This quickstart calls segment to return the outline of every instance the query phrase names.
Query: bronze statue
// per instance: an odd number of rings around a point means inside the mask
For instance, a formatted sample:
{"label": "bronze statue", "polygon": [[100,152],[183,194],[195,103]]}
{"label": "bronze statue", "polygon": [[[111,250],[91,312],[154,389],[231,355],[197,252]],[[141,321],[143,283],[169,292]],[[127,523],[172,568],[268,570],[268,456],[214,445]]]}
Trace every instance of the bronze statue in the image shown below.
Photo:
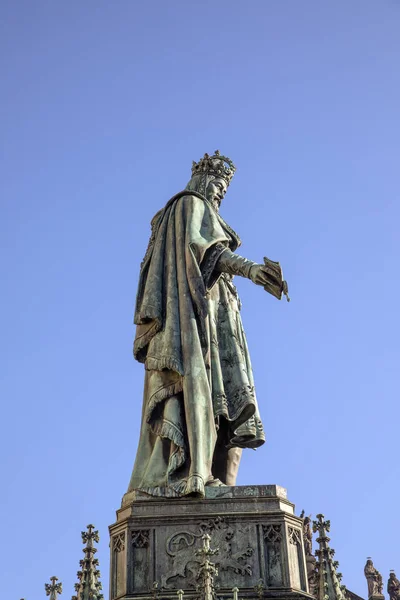
{"label": "bronze statue", "polygon": [[378,570],[374,566],[371,558],[367,558],[367,561],[364,570],[365,576],[367,580],[368,586],[368,598],[378,595],[382,596],[383,586],[383,582],[382,577]]}
{"label": "bronze statue", "polygon": [[400,600],[400,581],[398,580],[394,571],[391,571],[390,573],[388,582],[387,587],[387,591],[389,595],[390,600]]}
{"label": "bronze statue", "polygon": [[174,196],[152,219],[150,242],[141,266],[134,321],[137,327],[134,345],[134,357],[145,365],[145,379],[141,430],[136,459],[128,491],[138,490],[154,496],[171,497],[190,495],[204,496],[206,486],[234,485],[243,448],[256,448],[264,443],[265,437],[256,399],[250,359],[240,313],[240,301],[232,280],[234,275],[246,277],[279,299],[288,291],[279,264],[264,258],[264,264],[254,263],[236,254],[240,239],[219,214],[220,205],[235,171],[232,161],[216,151],[213,156],[206,155],[197,163],[193,163],[191,179],[185,190]]}

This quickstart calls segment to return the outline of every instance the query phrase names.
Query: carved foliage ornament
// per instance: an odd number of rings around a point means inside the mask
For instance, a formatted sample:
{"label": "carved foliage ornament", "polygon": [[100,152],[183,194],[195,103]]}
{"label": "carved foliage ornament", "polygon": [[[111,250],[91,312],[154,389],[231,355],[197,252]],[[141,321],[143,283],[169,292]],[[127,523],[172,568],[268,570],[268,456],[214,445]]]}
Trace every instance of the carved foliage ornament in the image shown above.
{"label": "carved foliage ornament", "polygon": [[263,530],[263,535],[265,540],[272,542],[280,542],[282,539],[281,525],[264,525],[262,526]]}
{"label": "carved foliage ornament", "polygon": [[289,536],[289,543],[294,544],[294,545],[301,544],[301,535],[300,530],[295,529],[295,528],[290,527],[288,528]]}
{"label": "carved foliage ornament", "polygon": [[145,548],[149,546],[150,536],[150,531],[148,530],[133,530],[131,533],[131,540],[133,547],[140,548]]}
{"label": "carved foliage ornament", "polygon": [[62,592],[62,583],[58,582],[58,578],[55,576],[50,577],[51,584],[46,583],[45,586],[46,595],[51,596],[51,600],[56,600],[57,596],[57,594],[61,594]]}
{"label": "carved foliage ornament", "polygon": [[125,532],[123,532],[113,537],[113,551],[118,553],[125,550]]}
{"label": "carved foliage ornament", "polygon": [[99,542],[99,535],[98,530],[94,530],[94,525],[90,524],[87,527],[88,531],[85,531],[81,532],[82,540],[84,544],[88,544],[90,542]]}

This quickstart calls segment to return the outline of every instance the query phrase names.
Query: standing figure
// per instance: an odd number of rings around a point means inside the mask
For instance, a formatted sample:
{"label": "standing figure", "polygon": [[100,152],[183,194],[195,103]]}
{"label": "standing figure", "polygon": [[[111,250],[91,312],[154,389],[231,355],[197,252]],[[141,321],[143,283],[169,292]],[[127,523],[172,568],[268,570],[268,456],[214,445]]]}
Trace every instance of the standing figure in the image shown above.
{"label": "standing figure", "polygon": [[318,580],[317,582],[317,569],[316,571],[317,562],[315,557],[312,552],[312,542],[313,538],[311,526],[311,515],[306,517],[304,509],[299,517],[303,519],[303,538],[305,555],[306,561],[307,575],[309,587],[309,593],[314,596],[316,596]]}
{"label": "standing figure", "polygon": [[311,519],[311,515],[306,517],[304,509],[299,517],[303,519],[303,534],[304,548],[306,556],[312,556],[312,540]]}
{"label": "standing figure", "polygon": [[378,570],[374,566],[371,558],[367,558],[367,561],[364,570],[365,576],[367,580],[368,588],[368,598],[376,596],[382,596],[383,588],[383,582],[382,577]]}
{"label": "standing figure", "polygon": [[256,399],[252,369],[240,313],[240,302],[232,279],[235,274],[245,277],[280,299],[287,290],[279,264],[265,259],[265,264],[258,264],[234,254],[241,242],[239,237],[220,216],[219,208],[235,171],[232,161],[216,152],[213,156],[206,155],[197,163],[193,163],[191,179],[185,190],[174,196],[152,219],[149,245],[141,266],[134,321],[137,327],[134,345],[134,357],[145,365],[145,379],[141,430],[135,463],[128,491],[138,490],[154,496],[171,497],[194,495],[205,497],[205,486],[234,485],[243,448],[256,448],[264,443],[265,437]]}
{"label": "standing figure", "polygon": [[391,571],[390,574],[387,586],[387,591],[389,595],[390,600],[400,600],[400,581],[398,580],[394,571]]}

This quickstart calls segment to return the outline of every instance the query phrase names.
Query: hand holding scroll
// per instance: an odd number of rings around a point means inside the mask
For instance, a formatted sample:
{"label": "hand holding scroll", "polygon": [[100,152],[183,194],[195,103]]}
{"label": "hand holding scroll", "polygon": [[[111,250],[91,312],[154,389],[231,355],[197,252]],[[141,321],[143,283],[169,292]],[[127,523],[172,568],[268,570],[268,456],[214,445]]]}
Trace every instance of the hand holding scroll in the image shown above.
{"label": "hand holding scroll", "polygon": [[264,256],[264,265],[254,265],[251,269],[250,278],[255,284],[263,286],[265,290],[280,300],[283,293],[286,297],[289,303],[290,299],[288,293],[288,284],[283,278],[283,274],[282,269],[279,263],[271,260]]}

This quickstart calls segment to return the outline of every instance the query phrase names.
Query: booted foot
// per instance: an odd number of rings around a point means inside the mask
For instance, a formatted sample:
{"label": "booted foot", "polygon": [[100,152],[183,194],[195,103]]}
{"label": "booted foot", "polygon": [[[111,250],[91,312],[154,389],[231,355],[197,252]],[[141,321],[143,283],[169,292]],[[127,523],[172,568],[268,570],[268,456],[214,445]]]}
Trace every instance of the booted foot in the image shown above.
{"label": "booted foot", "polygon": [[214,478],[213,478],[206,483],[206,487],[227,487],[220,479]]}

